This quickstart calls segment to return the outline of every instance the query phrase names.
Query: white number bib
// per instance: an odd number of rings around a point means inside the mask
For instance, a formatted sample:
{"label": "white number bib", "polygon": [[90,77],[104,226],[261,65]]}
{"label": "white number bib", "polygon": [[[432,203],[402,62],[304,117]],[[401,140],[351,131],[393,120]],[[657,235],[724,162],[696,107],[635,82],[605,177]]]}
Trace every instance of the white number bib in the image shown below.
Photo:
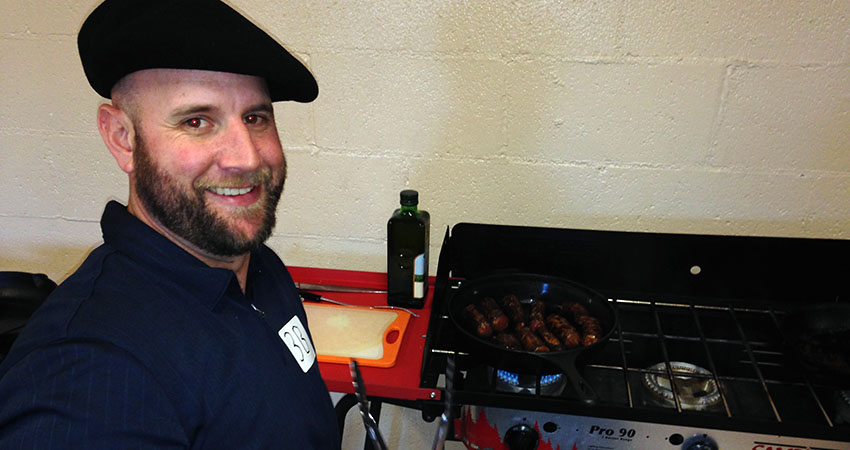
{"label": "white number bib", "polygon": [[315,350],[306,331],[298,316],[292,316],[294,317],[279,330],[278,334],[290,351],[302,370],[305,373],[312,367],[316,359]]}

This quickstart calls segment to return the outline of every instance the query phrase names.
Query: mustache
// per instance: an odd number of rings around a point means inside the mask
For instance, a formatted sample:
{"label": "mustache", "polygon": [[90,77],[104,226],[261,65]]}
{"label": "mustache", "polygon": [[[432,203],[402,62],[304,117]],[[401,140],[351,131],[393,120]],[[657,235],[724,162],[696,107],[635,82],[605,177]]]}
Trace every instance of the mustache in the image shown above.
{"label": "mustache", "polygon": [[204,190],[212,188],[237,188],[260,185],[267,186],[272,182],[273,176],[271,169],[266,168],[254,172],[238,174],[224,178],[214,180],[200,179],[195,182],[193,187],[197,190]]}

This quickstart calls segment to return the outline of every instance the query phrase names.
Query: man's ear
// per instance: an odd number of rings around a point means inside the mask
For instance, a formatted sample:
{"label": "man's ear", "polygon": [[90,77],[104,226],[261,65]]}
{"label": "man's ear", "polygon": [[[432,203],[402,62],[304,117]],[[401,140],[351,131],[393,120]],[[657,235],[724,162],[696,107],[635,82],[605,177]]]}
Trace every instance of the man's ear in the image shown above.
{"label": "man's ear", "polygon": [[98,114],[97,118],[98,128],[104,142],[122,170],[129,174],[133,172],[133,152],[135,148],[135,135],[136,131],[133,123],[129,116],[123,111],[112,105],[106,104],[102,104],[98,109]]}

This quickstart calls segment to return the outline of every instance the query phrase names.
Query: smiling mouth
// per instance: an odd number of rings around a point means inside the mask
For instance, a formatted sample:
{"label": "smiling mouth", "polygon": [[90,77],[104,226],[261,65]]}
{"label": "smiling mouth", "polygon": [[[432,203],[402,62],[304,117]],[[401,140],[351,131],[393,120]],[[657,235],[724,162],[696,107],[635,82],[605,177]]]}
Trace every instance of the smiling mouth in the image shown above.
{"label": "smiling mouth", "polygon": [[229,188],[225,187],[221,188],[214,187],[208,188],[209,191],[215,194],[223,196],[235,196],[244,195],[251,192],[255,189],[255,185],[243,188]]}

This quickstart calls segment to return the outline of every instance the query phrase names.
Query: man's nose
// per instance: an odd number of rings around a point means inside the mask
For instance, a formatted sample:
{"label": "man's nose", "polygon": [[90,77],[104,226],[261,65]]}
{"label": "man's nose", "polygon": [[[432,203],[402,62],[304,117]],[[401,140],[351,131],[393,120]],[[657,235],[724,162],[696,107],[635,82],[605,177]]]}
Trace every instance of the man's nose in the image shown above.
{"label": "man's nose", "polygon": [[259,149],[253,135],[243,122],[241,121],[228,126],[225,137],[221,143],[221,148],[217,160],[219,167],[226,170],[253,170],[259,167],[260,163]]}

